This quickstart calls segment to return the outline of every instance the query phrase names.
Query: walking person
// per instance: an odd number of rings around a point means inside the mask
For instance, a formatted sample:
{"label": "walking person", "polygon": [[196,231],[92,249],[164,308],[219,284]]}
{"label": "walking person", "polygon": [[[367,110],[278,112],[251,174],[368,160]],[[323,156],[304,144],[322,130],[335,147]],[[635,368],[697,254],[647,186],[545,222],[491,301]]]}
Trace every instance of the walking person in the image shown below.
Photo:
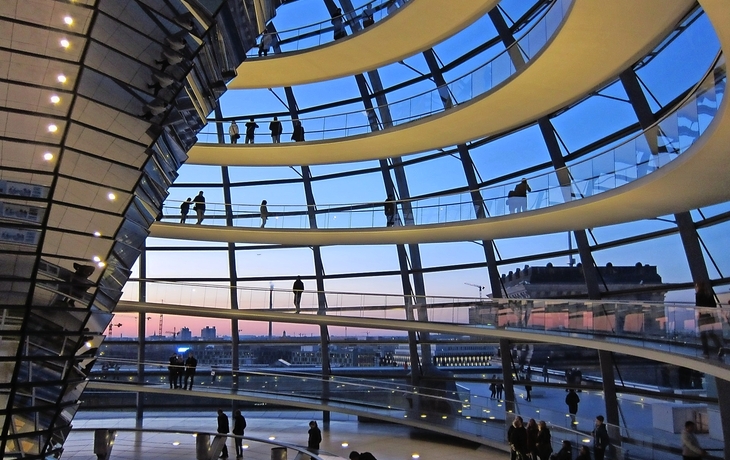
{"label": "walking person", "polygon": [[697,460],[708,454],[705,450],[701,448],[695,435],[696,427],[695,423],[691,421],[687,421],[681,434],[682,450],[682,454],[683,460]]}
{"label": "walking person", "polygon": [[531,402],[531,397],[532,385],[530,384],[526,384],[525,387],[526,394],[526,398],[525,398],[527,402]]}
{"label": "walking person", "polygon": [[708,281],[699,281],[695,283],[695,302],[697,307],[702,307],[698,313],[698,327],[700,334],[703,356],[706,360],[710,355],[709,340],[711,340],[717,349],[717,354],[718,358],[722,359],[725,353],[724,344],[722,337],[722,325],[717,321],[713,312],[707,309],[717,307],[713,291],[711,285]]}
{"label": "walking person", "polygon": [[250,118],[250,121],[245,124],[246,130],[245,144],[254,144],[255,130],[255,129],[259,127],[259,126],[256,122],[255,124],[254,118]]}
{"label": "walking person", "polygon": [[496,395],[496,385],[493,381],[489,386],[490,394],[490,399],[495,399]]}
{"label": "walking person", "polygon": [[299,313],[300,311],[301,298],[304,290],[304,284],[299,275],[298,275],[293,284],[294,304],[296,309],[296,313]]}
{"label": "walking person", "polygon": [[597,415],[595,423],[595,428],[593,431],[593,447],[595,460],[604,460],[605,452],[611,442],[605,425],[604,424],[604,417],[601,415]]}
{"label": "walking person", "polygon": [[180,221],[181,225],[186,223],[186,218],[189,212],[192,201],[190,197],[188,197],[187,200],[182,203],[180,207],[181,213],[181,217]]}
{"label": "walking person", "polygon": [[571,417],[571,421],[573,425],[577,424],[576,417],[578,409],[578,404],[580,403],[580,399],[574,389],[570,389],[568,395],[566,395],[565,402],[568,407],[568,410]]}
{"label": "walking person", "polygon": [[498,400],[501,400],[502,398],[504,387],[504,386],[501,382],[496,384],[496,396]]}
{"label": "walking person", "polygon": [[238,437],[234,438],[236,451],[236,458],[238,459],[243,458],[243,441],[242,437],[247,424],[245,418],[242,414],[240,410],[236,410],[233,417],[234,425],[232,433]]}
{"label": "walking person", "polygon": [[197,217],[197,225],[199,225],[203,222],[206,207],[205,202],[205,198],[203,195],[203,191],[200,191],[198,195],[193,199],[194,207]]}
{"label": "walking person", "polygon": [[344,25],[343,17],[341,9],[337,7],[336,13],[332,17],[331,22],[333,26],[333,36],[334,40],[338,40],[347,36]]}
{"label": "walking person", "polygon": [[185,362],[185,378],[183,384],[183,389],[193,390],[192,389],[195,375],[197,366],[197,360],[191,352]]}
{"label": "walking person", "polygon": [[268,215],[267,200],[262,200],[260,207],[260,213],[261,223],[260,228],[264,228],[266,224],[268,217]]}
{"label": "walking person", "polygon": [[[217,433],[226,435],[230,432],[229,424],[229,420],[227,416],[222,409],[218,409],[217,424]],[[222,449],[221,458],[228,458],[227,438],[226,436],[225,442]]]}
{"label": "walking person", "polygon": [[293,132],[291,138],[292,141],[297,142],[302,142],[306,139],[304,138],[305,132],[300,120],[293,120]]}
{"label": "walking person", "polygon": [[169,388],[174,390],[176,383],[176,364],[177,356],[174,352],[169,359],[168,371],[169,379]]}
{"label": "walking person", "polygon": [[269,129],[271,133],[272,143],[280,143],[280,137],[283,129],[281,123],[276,116],[275,116],[269,125]]}
{"label": "walking person", "polygon": [[309,421],[308,442],[307,449],[315,454],[319,454],[318,453],[322,439],[321,431],[317,425],[316,421]]}
{"label": "walking person", "polygon": [[394,226],[396,213],[397,213],[397,204],[392,193],[387,195],[387,197],[383,205],[384,207],[384,213],[386,217],[387,227],[391,227]]}
{"label": "walking person", "polygon": [[229,127],[229,133],[231,144],[237,144],[237,142],[240,137],[239,129],[238,126],[235,121],[232,121]]}

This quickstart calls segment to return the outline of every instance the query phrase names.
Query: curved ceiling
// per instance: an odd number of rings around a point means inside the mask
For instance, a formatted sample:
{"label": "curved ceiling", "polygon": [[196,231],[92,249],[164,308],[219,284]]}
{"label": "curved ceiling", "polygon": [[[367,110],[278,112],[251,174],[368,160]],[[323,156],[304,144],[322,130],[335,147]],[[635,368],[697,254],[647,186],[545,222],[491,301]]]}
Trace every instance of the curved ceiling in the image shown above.
{"label": "curved ceiling", "polygon": [[[383,131],[331,140],[276,144],[233,145],[219,144],[198,144],[190,150],[188,163],[206,165],[253,166],[290,166],[294,160],[301,165],[342,163],[393,157],[450,146],[502,132],[524,125],[567,105],[600,87],[652,50],[677,24],[694,5],[692,0],[678,0],[670,2],[663,0],[616,0],[608,2],[574,2],[564,24],[544,50],[521,71],[488,93],[445,112]],[[394,17],[413,7],[415,3]]]}
{"label": "curved ceiling", "polygon": [[442,0],[411,0],[405,7],[365,30],[337,41],[322,46],[260,59],[245,60],[237,69],[237,76],[227,85],[229,89],[245,89],[293,86],[348,76],[379,68],[406,58],[425,50],[457,33],[480,18],[498,4],[500,0],[476,0],[464,1]]}
{"label": "curved ceiling", "polygon": [[533,331],[518,328],[496,329],[470,325],[390,319],[355,317],[346,317],[341,311],[337,316],[313,314],[298,314],[268,310],[234,310],[222,308],[205,308],[194,306],[174,305],[143,302],[120,301],[116,311],[122,313],[154,313],[213,318],[261,321],[351,327],[362,327],[374,329],[425,332],[435,332],[447,334],[503,338],[525,342],[542,342],[568,345],[597,350],[608,351],[639,357],[693,369],[726,380],[730,380],[730,366],[720,361],[713,361],[682,354],[681,344],[668,348],[659,345],[655,348],[649,346],[650,342],[637,339],[633,344],[630,339],[609,337],[595,336],[588,334],[562,334],[550,331]]}

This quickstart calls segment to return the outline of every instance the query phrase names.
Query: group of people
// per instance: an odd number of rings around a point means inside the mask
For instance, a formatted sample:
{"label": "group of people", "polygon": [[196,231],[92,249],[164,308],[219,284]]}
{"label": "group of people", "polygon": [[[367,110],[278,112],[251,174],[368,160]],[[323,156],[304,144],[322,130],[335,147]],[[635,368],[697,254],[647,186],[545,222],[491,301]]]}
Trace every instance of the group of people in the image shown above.
{"label": "group of people", "polygon": [[[243,458],[243,436],[247,425],[245,417],[242,414],[240,410],[236,410],[233,415],[234,426],[232,432],[236,437],[234,439],[236,451],[236,458],[239,459]],[[222,409],[218,409],[217,424],[217,432],[220,434],[227,434],[230,432],[230,428],[228,416],[224,413]],[[228,458],[228,449],[226,443],[224,442],[221,455],[221,458]]]}
{"label": "group of people", "polygon": [[192,390],[195,375],[197,366],[197,360],[192,353],[189,353],[187,359],[184,359],[183,355],[174,353],[170,356],[168,369],[169,375],[169,383],[170,389],[183,389]]}
{"label": "group of people", "polygon": [[[281,135],[283,131],[283,128],[281,123],[276,115],[269,124],[270,135],[273,143],[280,143]],[[248,122],[245,123],[245,144],[255,144],[255,130],[260,126],[255,122],[254,118],[250,118]],[[231,144],[237,144],[240,137],[240,131],[238,125],[234,119],[229,126],[229,134]],[[292,136],[292,141],[304,141],[304,131],[299,120],[294,120],[294,133]]]}
{"label": "group of people", "polygon": [[[531,418],[525,427],[522,417],[516,415],[507,433],[507,439],[510,446],[511,460],[573,460],[571,443],[567,440],[563,441],[560,451],[553,455],[551,433],[545,421],[536,421]],[[605,453],[610,444],[610,440],[603,416],[599,414],[595,420],[595,427],[592,433],[593,441],[593,450],[594,460],[604,460]],[[577,460],[592,460],[589,446],[582,445]]]}
{"label": "group of people", "polygon": [[197,220],[196,224],[200,225],[203,221],[206,208],[205,202],[205,198],[201,190],[196,197],[192,199],[188,196],[187,200],[182,203],[180,207],[181,215],[180,223],[185,225],[187,217],[189,213],[191,205],[193,205],[193,209],[196,214]]}

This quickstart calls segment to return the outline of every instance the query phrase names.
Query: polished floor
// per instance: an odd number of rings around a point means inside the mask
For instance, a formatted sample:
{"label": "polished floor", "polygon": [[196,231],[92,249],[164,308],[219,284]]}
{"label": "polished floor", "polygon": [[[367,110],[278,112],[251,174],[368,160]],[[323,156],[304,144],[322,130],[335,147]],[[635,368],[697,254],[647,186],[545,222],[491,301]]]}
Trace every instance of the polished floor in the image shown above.
{"label": "polished floor", "polygon": [[[351,450],[371,451],[378,460],[405,460],[416,458],[423,460],[449,459],[472,460],[504,460],[507,454],[484,446],[462,445],[422,437],[412,438],[410,428],[391,424],[358,422],[356,417],[332,413],[332,419],[328,427],[322,426],[323,440],[321,445],[323,458],[347,458]],[[306,446],[308,425],[310,419],[321,420],[321,412],[297,411],[275,411],[271,410],[248,415],[245,436],[252,438],[246,440],[244,458],[250,460],[270,460],[271,448],[277,445],[255,440],[267,440],[274,436],[273,442],[302,446]],[[195,459],[195,440],[192,435],[167,432],[138,434],[126,432],[119,432],[110,458],[114,460],[148,459],[165,460],[178,460]],[[133,413],[79,413],[74,421],[74,428],[66,444],[62,459],[85,460],[96,460],[93,449],[93,432],[92,428],[134,428]],[[196,413],[187,414],[181,413],[161,413],[145,417],[145,428],[151,430],[214,431],[216,427],[215,413]],[[230,459],[236,458],[232,440],[229,444]],[[288,448],[288,458],[293,459],[298,455],[296,450]]]}

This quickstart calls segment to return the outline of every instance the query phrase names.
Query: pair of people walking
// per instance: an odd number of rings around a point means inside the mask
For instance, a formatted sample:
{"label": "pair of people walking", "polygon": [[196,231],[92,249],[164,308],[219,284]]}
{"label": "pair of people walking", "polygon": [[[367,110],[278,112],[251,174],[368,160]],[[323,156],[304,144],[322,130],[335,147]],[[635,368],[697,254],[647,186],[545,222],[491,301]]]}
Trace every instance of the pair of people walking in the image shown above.
{"label": "pair of people walking", "polygon": [[[276,116],[269,124],[269,128],[271,135],[272,143],[280,143],[280,139],[283,129],[281,123]],[[245,125],[245,144],[255,144],[255,130],[260,126],[255,122],[254,118],[250,118],[248,122]],[[234,119],[229,126],[229,133],[231,144],[237,144],[240,134],[239,127]]]}

